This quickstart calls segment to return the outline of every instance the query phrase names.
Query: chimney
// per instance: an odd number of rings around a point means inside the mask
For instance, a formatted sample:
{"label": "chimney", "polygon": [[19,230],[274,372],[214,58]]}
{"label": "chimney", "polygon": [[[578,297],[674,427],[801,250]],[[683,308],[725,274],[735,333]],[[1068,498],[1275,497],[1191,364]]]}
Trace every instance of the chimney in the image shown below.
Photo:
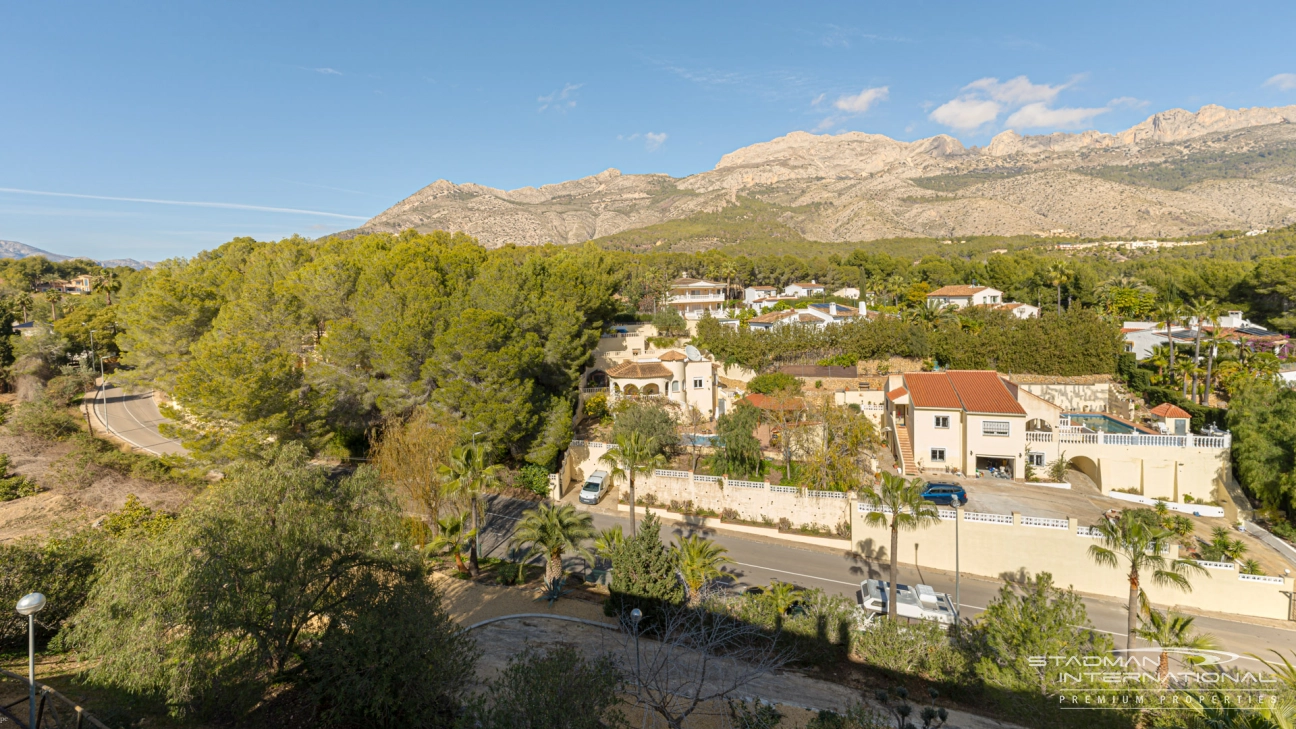
{"label": "chimney", "polygon": [[836,317],[838,312],[837,310],[837,306],[836,302],[830,302],[830,315]]}

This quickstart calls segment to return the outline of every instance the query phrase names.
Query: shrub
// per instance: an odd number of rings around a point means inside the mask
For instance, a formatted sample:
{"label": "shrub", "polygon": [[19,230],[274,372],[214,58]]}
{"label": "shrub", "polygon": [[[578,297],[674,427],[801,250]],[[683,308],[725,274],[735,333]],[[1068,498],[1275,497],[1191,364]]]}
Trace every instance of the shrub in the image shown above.
{"label": "shrub", "polygon": [[63,440],[81,431],[78,424],[70,414],[50,401],[42,399],[25,404],[18,408],[11,420],[10,426],[17,432],[44,440]]}
{"label": "shrub", "polygon": [[736,509],[730,508],[724,508],[721,513],[721,517],[726,520],[736,521],[740,519],[740,514]]}
{"label": "shrub", "polygon": [[657,448],[657,452],[669,458],[674,456],[680,449],[680,438],[677,431],[677,421],[661,402],[651,401],[636,402],[625,399],[624,405],[619,405],[612,431],[613,442],[632,432],[638,432],[644,437],[653,439]]}
{"label": "shrub", "polygon": [[612,558],[613,566],[609,600],[604,603],[606,615],[613,616],[625,614],[637,607],[644,612],[644,628],[649,630],[664,603],[678,605],[684,601],[684,590],[676,575],[675,553],[660,540],[660,522],[655,515],[649,514],[642,519],[635,536],[627,538],[613,550]]}
{"label": "shrub", "polygon": [[21,475],[0,478],[0,502],[10,501],[35,495],[42,490],[35,482]]}
{"label": "shrub", "polygon": [[13,410],[12,406],[6,403],[0,403],[0,425],[3,425],[7,423]]}
{"label": "shrub", "polygon": [[574,729],[596,729],[625,726],[617,694],[622,679],[617,663],[609,653],[590,661],[578,649],[567,644],[538,650],[529,646],[511,658],[508,665],[488,686],[482,699],[466,712],[468,718],[458,726],[472,726],[484,729],[548,729],[553,726]]}
{"label": "shrub", "polygon": [[[46,641],[62,628],[65,621],[79,610],[95,581],[96,569],[103,555],[104,534],[97,530],[87,529],[82,531],[56,535],[44,540],[28,538],[0,545],[0,562],[4,567],[0,572],[0,603],[11,606],[23,595],[36,591],[45,594],[48,601],[37,625],[37,640]],[[27,639],[27,623],[9,608],[0,617],[0,649],[14,649],[25,646]]]}
{"label": "shrub", "polygon": [[950,642],[944,628],[931,621],[920,621],[910,624],[880,618],[865,631],[854,631],[850,650],[856,657],[866,663],[894,674],[918,676],[930,680],[952,681],[965,674],[967,669],[966,659]]}
{"label": "shrub", "polygon": [[687,333],[687,322],[679,312],[673,308],[666,308],[659,311],[652,316],[652,323],[660,335],[667,336],[682,336]]}
{"label": "shrub", "polygon": [[611,412],[608,406],[608,396],[604,393],[599,393],[586,399],[583,407],[585,416],[590,419],[600,423],[605,423],[611,420]]}
{"label": "shrub", "polygon": [[781,372],[772,372],[758,375],[748,382],[747,387],[749,393],[770,394],[782,390],[799,391],[801,387],[800,379]]}
{"label": "shrub", "polygon": [[76,374],[71,375],[61,375],[53,378],[46,384],[45,393],[46,397],[58,407],[66,407],[78,401],[91,386],[89,377]]}
{"label": "shrub", "polygon": [[538,496],[543,497],[549,495],[549,480],[547,471],[540,466],[533,464],[527,464],[520,469],[515,484],[520,487],[530,491]]}

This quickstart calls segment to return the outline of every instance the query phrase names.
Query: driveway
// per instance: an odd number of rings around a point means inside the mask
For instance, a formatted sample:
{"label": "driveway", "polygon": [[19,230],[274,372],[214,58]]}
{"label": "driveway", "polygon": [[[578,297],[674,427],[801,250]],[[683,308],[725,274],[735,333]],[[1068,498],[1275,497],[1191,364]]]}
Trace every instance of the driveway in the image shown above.
{"label": "driveway", "polygon": [[164,436],[159,429],[159,425],[167,420],[159,411],[150,391],[139,393],[126,391],[110,382],[94,394],[92,407],[98,427],[105,429],[138,449],[157,455],[187,455],[187,451],[177,440]]}

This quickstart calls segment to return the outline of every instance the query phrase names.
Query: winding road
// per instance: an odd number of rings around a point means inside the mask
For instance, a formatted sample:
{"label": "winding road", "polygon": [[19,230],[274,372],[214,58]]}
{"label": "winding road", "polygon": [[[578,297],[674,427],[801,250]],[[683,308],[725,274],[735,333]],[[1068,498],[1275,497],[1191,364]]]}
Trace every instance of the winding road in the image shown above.
{"label": "winding road", "polygon": [[157,455],[186,455],[187,451],[179,441],[166,437],[160,432],[159,425],[167,420],[159,411],[150,391],[139,393],[130,393],[109,382],[95,393],[92,403],[96,427],[103,428],[138,449]]}

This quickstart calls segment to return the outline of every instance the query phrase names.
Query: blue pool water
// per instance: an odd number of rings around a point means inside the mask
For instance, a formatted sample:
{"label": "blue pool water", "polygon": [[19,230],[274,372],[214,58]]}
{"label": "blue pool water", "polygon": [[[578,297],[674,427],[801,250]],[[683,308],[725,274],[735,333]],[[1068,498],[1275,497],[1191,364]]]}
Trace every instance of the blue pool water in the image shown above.
{"label": "blue pool water", "polygon": [[1119,434],[1131,434],[1137,431],[1131,426],[1102,414],[1088,413],[1068,413],[1070,423],[1074,426],[1084,426],[1096,432]]}
{"label": "blue pool water", "polygon": [[690,446],[694,445],[705,446],[714,446],[714,441],[717,436],[709,434],[685,434],[681,436],[681,445]]}

